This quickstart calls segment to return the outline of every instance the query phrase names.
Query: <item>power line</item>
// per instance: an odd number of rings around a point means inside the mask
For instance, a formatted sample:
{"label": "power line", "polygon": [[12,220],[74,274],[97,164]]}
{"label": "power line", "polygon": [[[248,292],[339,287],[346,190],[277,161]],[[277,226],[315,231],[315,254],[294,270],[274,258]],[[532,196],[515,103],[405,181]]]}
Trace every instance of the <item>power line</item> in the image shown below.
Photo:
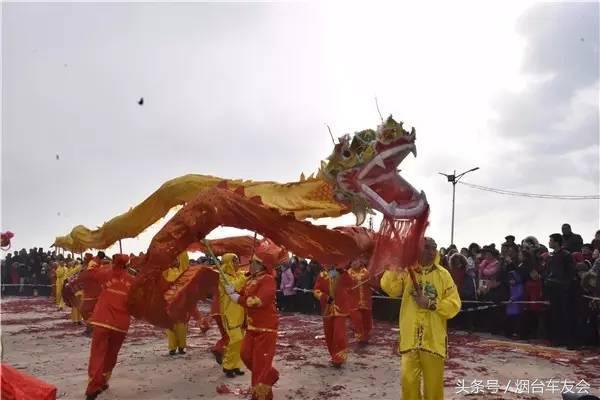
{"label": "power line", "polygon": [[537,198],[547,199],[564,200],[596,200],[600,199],[600,195],[563,195],[543,194],[539,194],[522,192],[512,191],[473,184],[461,181],[457,183],[459,183],[471,188],[479,190],[491,192],[499,194],[522,197]]}

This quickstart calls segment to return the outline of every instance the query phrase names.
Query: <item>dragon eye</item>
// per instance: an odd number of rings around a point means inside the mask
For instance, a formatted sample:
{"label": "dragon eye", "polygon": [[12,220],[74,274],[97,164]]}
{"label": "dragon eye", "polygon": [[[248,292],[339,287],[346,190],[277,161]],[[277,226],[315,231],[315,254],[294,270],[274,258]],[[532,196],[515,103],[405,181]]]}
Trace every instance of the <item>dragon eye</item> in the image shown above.
{"label": "dragon eye", "polygon": [[343,157],[346,158],[350,158],[352,154],[349,150],[344,150],[342,154]]}

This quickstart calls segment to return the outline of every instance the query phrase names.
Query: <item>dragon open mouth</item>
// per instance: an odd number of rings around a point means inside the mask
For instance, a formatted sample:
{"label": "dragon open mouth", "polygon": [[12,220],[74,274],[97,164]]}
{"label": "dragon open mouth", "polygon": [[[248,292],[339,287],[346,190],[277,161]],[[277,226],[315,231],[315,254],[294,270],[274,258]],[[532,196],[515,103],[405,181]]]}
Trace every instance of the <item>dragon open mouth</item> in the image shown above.
{"label": "dragon open mouth", "polygon": [[422,214],[427,208],[427,202],[424,192],[419,192],[402,177],[397,170],[398,165],[412,152],[416,157],[416,147],[414,143],[407,143],[384,150],[366,165],[358,176],[361,192],[367,197],[371,206],[387,215],[396,218],[415,218]]}
{"label": "dragon open mouth", "polygon": [[363,150],[363,154],[367,153],[366,160],[351,168],[339,172],[336,178],[338,186],[343,192],[358,196],[368,203],[368,206],[381,212],[386,216],[396,219],[416,219],[429,209],[425,194],[416,190],[413,186],[400,176],[398,169],[399,164],[411,153],[416,156],[416,132],[414,128],[409,133],[402,128],[402,123],[397,123],[390,118],[384,125],[380,126],[371,143],[369,151]]}

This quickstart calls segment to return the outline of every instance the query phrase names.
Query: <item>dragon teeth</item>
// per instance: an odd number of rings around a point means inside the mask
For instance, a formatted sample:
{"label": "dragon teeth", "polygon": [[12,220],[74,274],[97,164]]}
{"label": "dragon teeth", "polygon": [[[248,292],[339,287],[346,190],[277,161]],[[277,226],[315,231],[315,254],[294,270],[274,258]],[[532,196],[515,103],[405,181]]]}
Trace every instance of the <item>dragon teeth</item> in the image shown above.
{"label": "dragon teeth", "polygon": [[380,167],[385,169],[385,164],[384,160],[380,157],[378,156],[375,160],[376,165],[380,166]]}

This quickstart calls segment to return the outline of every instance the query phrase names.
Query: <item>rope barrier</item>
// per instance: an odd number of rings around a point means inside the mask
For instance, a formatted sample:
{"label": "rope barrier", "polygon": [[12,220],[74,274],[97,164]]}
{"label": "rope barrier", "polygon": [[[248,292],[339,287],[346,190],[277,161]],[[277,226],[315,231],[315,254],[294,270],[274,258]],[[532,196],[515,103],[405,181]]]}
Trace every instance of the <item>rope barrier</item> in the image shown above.
{"label": "rope barrier", "polygon": [[1,284],[2,287],[10,286],[21,287],[51,287],[54,285],[36,284]]}
{"label": "rope barrier", "polygon": [[477,307],[462,309],[458,312],[460,313],[464,313],[477,311],[495,308],[500,307],[500,304],[494,304],[492,305],[488,305]]}
{"label": "rope barrier", "polygon": [[[493,306],[497,306],[509,304],[537,304],[550,305],[550,301],[504,301],[498,302],[488,301],[466,300],[460,301],[464,304],[480,304],[484,305]],[[51,287],[55,285],[37,284],[2,284],[1,287]],[[381,299],[396,300],[400,301],[402,299],[388,296],[377,295],[373,295],[372,298],[375,299]],[[314,293],[314,290],[298,288],[292,288],[297,292],[310,293]],[[596,297],[584,295],[582,297],[590,299],[596,301],[600,301],[600,297]],[[467,310],[486,309],[486,306],[482,307],[478,307],[471,309],[464,309]],[[281,290],[277,290],[277,292],[282,292]]]}
{"label": "rope barrier", "polygon": [[[460,302],[464,304],[479,304],[499,306],[505,304],[541,304],[548,305],[551,303],[548,301],[503,301],[499,302],[487,301],[465,300]],[[400,300],[402,299],[393,297],[377,295],[372,296],[373,299],[386,299],[402,301]],[[312,293],[315,291],[308,289],[304,289],[295,287],[294,290],[298,292]],[[281,290],[277,290],[277,292],[282,292]],[[600,298],[591,298],[596,299],[600,300]],[[583,297],[589,297],[588,295]]]}

